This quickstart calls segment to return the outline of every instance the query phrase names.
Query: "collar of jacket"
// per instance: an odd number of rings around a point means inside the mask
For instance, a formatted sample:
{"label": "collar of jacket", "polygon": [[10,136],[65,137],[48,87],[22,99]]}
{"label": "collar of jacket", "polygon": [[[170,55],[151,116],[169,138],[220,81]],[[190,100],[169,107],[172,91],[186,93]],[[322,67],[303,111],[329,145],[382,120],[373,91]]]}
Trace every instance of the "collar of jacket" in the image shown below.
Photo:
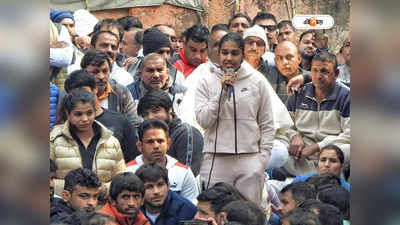
{"label": "collar of jacket", "polygon": [[[73,138],[70,132],[70,128],[69,130],[70,125],[70,121],[68,119],[64,124],[63,128],[58,131],[53,137],[51,137],[49,138],[54,140],[56,137],[61,135],[71,140],[73,140]],[[109,130],[103,125],[99,122],[95,120],[94,119],[94,123],[95,123],[101,127],[101,137],[98,143],[98,145],[102,144],[103,143],[109,139],[113,134],[113,132]]]}
{"label": "collar of jacket", "polygon": [[[184,49],[182,48],[179,53],[180,58],[184,63],[186,65],[191,65],[189,66],[194,67],[196,66],[192,65],[188,62],[184,53]],[[207,58],[202,62],[203,63],[207,62]]]}
{"label": "collar of jacket", "polygon": [[[166,199],[163,205],[159,215],[157,219],[158,220],[160,218],[167,218],[177,216],[172,212],[170,212],[170,206],[172,199],[172,191],[170,190],[168,190],[168,194]],[[144,212],[146,212],[145,205],[144,203],[141,209]]]}
{"label": "collar of jacket", "polygon": [[101,211],[111,212],[118,223],[119,224],[123,225],[126,224],[126,225],[131,224],[138,225],[142,225],[146,224],[148,220],[147,219],[140,209],[139,210],[133,222],[129,220],[128,216],[119,212],[118,209],[113,206],[109,200],[100,211],[101,214],[103,212]]}
{"label": "collar of jacket", "polygon": [[114,93],[115,95],[115,92],[112,87],[111,88],[110,82],[107,82],[106,90],[105,91],[102,95],[97,97],[97,98],[99,101],[104,99],[108,97],[110,93]]}
{"label": "collar of jacket", "polygon": [[130,221],[129,220],[127,216],[121,213],[113,206],[112,205],[110,201],[108,201],[104,206],[102,210],[103,211],[107,211],[112,213],[114,215],[111,217],[114,217],[118,223],[119,224],[123,225],[124,224],[129,224]]}
{"label": "collar of jacket", "polygon": [[[331,94],[326,97],[324,101],[332,101],[336,100],[336,99],[338,95],[342,84],[338,83],[340,82],[335,81],[334,87]],[[305,97],[312,99],[315,99],[315,86],[314,86],[311,81],[310,83],[306,84]]]}

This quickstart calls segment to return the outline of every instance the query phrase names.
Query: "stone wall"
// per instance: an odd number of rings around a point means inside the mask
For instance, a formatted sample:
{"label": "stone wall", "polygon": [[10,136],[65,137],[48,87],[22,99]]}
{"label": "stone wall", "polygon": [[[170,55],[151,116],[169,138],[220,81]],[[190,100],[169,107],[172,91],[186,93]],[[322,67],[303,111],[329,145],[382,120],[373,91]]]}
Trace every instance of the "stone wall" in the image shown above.
{"label": "stone wall", "polygon": [[[277,20],[290,19],[297,14],[330,14],[335,20],[335,25],[332,29],[325,31],[329,38],[329,47],[337,52],[349,31],[350,19],[350,0],[204,0],[203,4],[204,8],[204,12],[199,12],[166,4],[159,6],[130,8],[96,11],[91,12],[99,19],[108,18],[117,18],[128,15],[138,16],[146,28],[156,24],[163,23],[170,24],[176,28],[178,34],[182,32],[187,28],[195,24],[200,23],[210,27],[218,23],[227,23],[229,19],[236,11],[246,13],[252,18],[260,11],[267,11],[272,13],[276,16]],[[302,29],[295,33],[300,36]]]}

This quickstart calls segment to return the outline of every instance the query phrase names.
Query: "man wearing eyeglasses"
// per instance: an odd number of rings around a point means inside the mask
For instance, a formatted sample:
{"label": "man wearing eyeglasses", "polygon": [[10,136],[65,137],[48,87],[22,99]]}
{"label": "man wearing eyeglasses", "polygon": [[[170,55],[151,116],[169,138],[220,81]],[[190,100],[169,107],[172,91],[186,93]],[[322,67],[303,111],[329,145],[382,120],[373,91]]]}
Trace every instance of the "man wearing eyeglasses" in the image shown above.
{"label": "man wearing eyeglasses", "polygon": [[278,35],[277,22],[275,17],[273,14],[264,12],[259,12],[253,19],[252,24],[254,25],[256,24],[263,28],[268,40],[267,47],[265,52],[262,58],[267,61],[269,66],[271,67],[275,67],[274,54],[275,49],[278,43],[277,39]]}
{"label": "man wearing eyeglasses", "polygon": [[254,26],[245,30],[243,35],[244,41],[244,48],[245,60],[256,69],[260,72],[264,74],[264,76],[267,76],[267,72],[268,66],[262,58],[262,55],[265,53],[267,44],[268,44],[266,35],[261,27],[257,25],[254,25]]}
{"label": "man wearing eyeglasses", "polygon": [[256,24],[263,28],[267,37],[269,45],[270,52],[274,52],[275,48],[276,47],[278,42],[277,39],[278,36],[277,23],[275,16],[273,14],[264,12],[259,12],[253,19],[253,25]]}

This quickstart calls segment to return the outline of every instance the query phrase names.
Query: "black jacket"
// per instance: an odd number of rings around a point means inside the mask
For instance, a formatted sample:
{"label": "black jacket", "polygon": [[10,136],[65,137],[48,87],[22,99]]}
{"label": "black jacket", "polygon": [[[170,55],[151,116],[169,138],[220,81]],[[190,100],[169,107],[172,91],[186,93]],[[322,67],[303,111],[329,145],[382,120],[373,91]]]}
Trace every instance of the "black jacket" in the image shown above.
{"label": "black jacket", "polygon": [[126,116],[118,112],[114,112],[106,109],[104,109],[104,112],[94,118],[105,126],[110,130],[113,131],[113,136],[117,138],[120,143],[123,152],[124,158],[126,163],[130,161],[135,159],[141,153],[136,149],[137,135],[137,130],[129,121]]}
{"label": "black jacket", "polygon": [[59,223],[72,224],[72,220],[71,217],[75,210],[69,206],[67,204],[63,199],[59,198],[56,197],[51,200],[50,205],[50,224],[53,223]]}
{"label": "black jacket", "polygon": [[169,135],[172,140],[172,143],[168,151],[168,155],[172,156],[180,162],[190,167],[194,175],[196,176],[200,173],[200,168],[203,156],[203,152],[202,154],[204,144],[203,137],[200,131],[196,128],[186,123],[183,123],[180,119],[176,118],[169,123],[170,135]]}

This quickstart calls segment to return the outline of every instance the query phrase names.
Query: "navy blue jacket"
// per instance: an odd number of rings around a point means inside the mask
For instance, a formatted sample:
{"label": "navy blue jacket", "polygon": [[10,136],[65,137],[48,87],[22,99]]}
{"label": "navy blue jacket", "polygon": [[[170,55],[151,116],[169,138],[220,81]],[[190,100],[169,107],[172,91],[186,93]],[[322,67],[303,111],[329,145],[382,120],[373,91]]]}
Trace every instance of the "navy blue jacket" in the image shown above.
{"label": "navy blue jacket", "polygon": [[[187,199],[174,192],[169,189],[167,198],[164,203],[162,210],[155,223],[152,223],[152,225],[178,225],[180,221],[185,220],[192,220],[197,212],[197,207]],[[142,211],[147,217],[146,213],[145,206],[142,207]],[[149,219],[150,223],[152,221]]]}
{"label": "navy blue jacket", "polygon": [[50,113],[49,111],[50,119],[50,129],[52,128],[56,121],[57,103],[58,103],[59,95],[59,91],[57,87],[52,83],[50,81],[50,92],[49,97],[50,95],[49,102],[50,106],[49,107]]}

